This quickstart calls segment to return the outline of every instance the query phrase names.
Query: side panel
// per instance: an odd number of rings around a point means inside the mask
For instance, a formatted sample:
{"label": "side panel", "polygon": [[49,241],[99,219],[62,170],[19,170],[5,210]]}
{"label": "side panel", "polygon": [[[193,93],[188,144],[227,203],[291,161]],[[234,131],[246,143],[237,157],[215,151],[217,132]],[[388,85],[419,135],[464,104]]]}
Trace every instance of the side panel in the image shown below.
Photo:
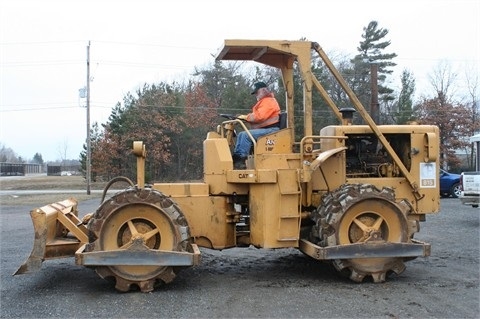
{"label": "side panel", "polygon": [[235,225],[235,219],[238,215],[235,211],[233,204],[228,202],[228,198],[221,196],[208,196],[208,185],[200,183],[182,183],[162,184],[158,183],[153,185],[154,188],[173,198],[180,208],[187,220],[191,235],[198,246],[216,249],[222,249],[236,246]]}
{"label": "side panel", "polygon": [[256,145],[255,154],[259,155],[262,154],[286,154],[291,153],[292,149],[292,143],[291,139],[292,133],[292,129],[286,128],[259,138]]}
{"label": "side panel", "polygon": [[299,200],[300,195],[298,171],[294,169],[280,169],[278,172],[278,184],[252,184],[250,187],[250,218],[251,244],[258,247],[273,248],[298,247],[299,243],[300,223]]}
{"label": "side panel", "polygon": [[204,154],[204,182],[209,185],[209,194],[231,194],[235,193],[240,194],[248,194],[248,185],[244,184],[237,184],[227,183],[227,176],[226,172],[233,169],[233,164],[232,157],[226,138],[207,138],[204,142],[203,146]]}

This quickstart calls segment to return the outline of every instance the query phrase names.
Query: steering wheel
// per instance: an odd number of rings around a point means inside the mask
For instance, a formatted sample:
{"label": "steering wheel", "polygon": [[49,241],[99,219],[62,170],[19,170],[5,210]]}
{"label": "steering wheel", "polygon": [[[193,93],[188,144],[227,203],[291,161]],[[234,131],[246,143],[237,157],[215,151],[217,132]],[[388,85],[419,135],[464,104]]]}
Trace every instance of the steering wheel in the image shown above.
{"label": "steering wheel", "polygon": [[235,115],[231,114],[220,114],[220,116],[229,120],[234,120],[238,118]]}

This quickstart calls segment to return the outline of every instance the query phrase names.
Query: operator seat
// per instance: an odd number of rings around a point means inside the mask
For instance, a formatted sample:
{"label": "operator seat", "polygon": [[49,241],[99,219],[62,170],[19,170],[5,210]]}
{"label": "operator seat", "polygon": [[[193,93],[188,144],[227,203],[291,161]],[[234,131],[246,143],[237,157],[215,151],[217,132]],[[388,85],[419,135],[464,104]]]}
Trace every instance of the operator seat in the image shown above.
{"label": "operator seat", "polygon": [[279,129],[282,129],[287,128],[287,113],[285,112],[281,112],[279,115]]}

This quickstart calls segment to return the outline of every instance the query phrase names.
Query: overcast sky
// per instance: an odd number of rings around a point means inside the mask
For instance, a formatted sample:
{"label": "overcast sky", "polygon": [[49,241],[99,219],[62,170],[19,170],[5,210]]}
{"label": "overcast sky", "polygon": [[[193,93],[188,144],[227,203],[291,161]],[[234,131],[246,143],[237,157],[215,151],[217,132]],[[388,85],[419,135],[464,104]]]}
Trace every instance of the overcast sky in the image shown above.
{"label": "overcast sky", "polygon": [[162,81],[183,80],[197,67],[210,65],[225,39],[250,39],[297,40],[303,37],[319,43],[327,53],[332,52],[354,55],[365,26],[372,20],[378,21],[380,27],[388,29],[391,43],[387,51],[398,53],[394,75],[399,78],[403,68],[412,71],[417,82],[418,95],[429,91],[428,75],[443,61],[447,61],[458,74],[458,85],[461,89],[465,68],[480,75],[480,0],[403,0],[363,1],[322,0],[269,1],[252,0],[232,1],[196,0],[146,1],[136,0],[96,1],[0,0],[0,145],[9,148],[25,159],[32,159],[35,153],[40,153],[46,162],[62,158],[65,153],[68,159],[78,159],[86,137],[86,117],[85,100],[79,99],[79,89],[86,86],[86,70],[87,46],[90,40],[91,104],[91,122],[105,123],[116,103],[121,102],[126,93],[135,91],[145,83],[151,84]]}

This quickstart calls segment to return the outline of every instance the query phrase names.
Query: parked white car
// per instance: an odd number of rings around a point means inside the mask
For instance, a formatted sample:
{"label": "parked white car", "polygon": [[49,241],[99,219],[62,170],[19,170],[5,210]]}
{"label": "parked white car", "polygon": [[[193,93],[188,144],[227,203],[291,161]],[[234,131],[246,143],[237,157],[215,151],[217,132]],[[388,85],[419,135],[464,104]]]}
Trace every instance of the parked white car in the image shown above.
{"label": "parked white car", "polygon": [[463,204],[468,205],[472,205],[472,207],[478,208],[480,203],[480,172],[479,171],[475,172],[462,172],[460,179],[461,191],[459,198]]}

